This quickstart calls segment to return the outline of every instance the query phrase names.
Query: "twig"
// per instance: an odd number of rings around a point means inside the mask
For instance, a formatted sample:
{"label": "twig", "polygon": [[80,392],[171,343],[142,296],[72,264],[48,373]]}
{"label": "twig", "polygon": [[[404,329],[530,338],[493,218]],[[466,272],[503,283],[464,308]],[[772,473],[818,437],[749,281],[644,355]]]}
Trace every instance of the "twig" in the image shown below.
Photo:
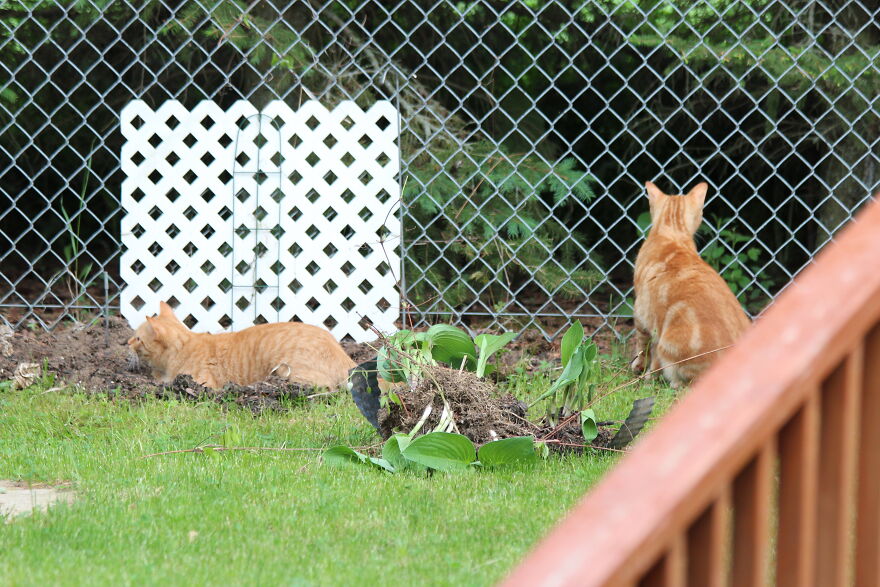
{"label": "twig", "polygon": [[703,356],[721,351],[731,347],[734,345],[729,345],[708,351],[668,364],[665,366],[642,374],[624,383],[613,388],[607,392],[596,397],[593,401],[588,403],[586,407],[590,407],[594,405],[600,400],[617,391],[641,380],[647,379],[652,375],[661,371],[667,367],[685,362]]}
{"label": "twig", "polygon": [[316,397],[340,393],[340,389],[330,391],[317,393],[309,395],[306,396],[306,399],[311,399]]}
{"label": "twig", "polygon": [[[722,347],[701,353],[669,364],[664,367],[647,372],[619,385],[604,393],[599,395],[593,400],[587,403],[585,407],[592,407],[600,400],[623,388],[645,379],[667,367],[688,361],[709,354],[721,351],[731,347],[732,345]],[[557,433],[566,425],[572,421],[580,412],[576,412],[565,419],[557,426],[546,435],[539,440],[543,441],[550,438]]]}
{"label": "twig", "polygon": [[590,448],[607,451],[614,452],[624,453],[629,452],[626,450],[616,449],[608,447],[604,447],[586,444],[568,443],[556,440],[547,440],[542,442],[549,444],[555,444],[560,446],[564,446],[586,448]]}
{"label": "twig", "polygon": [[[216,451],[276,451],[305,452],[323,451],[327,449],[324,448],[308,447],[303,448],[281,447],[228,447],[220,445],[202,445],[195,448],[160,452],[144,455],[138,458],[143,459],[164,455],[188,453],[203,453],[207,448]],[[356,450],[368,450],[376,447],[379,445],[368,445],[370,446],[351,447]]]}

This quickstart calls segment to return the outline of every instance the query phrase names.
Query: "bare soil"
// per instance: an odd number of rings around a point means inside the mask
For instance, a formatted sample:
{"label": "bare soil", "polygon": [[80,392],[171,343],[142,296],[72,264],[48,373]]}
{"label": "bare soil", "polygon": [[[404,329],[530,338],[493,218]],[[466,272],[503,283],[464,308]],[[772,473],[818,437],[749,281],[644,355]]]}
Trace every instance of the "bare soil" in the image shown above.
{"label": "bare soil", "polygon": [[118,397],[136,399],[148,396],[185,399],[208,399],[220,402],[234,402],[258,412],[281,407],[284,400],[302,396],[313,391],[278,377],[271,377],[262,382],[247,386],[229,384],[218,392],[197,384],[188,376],[180,376],[169,386],[158,383],[147,370],[135,368],[126,342],[134,333],[125,320],[118,317],[111,317],[105,327],[103,321],[89,325],[79,324],[50,331],[21,329],[4,339],[9,345],[0,345],[0,379],[11,379],[20,363],[37,363],[45,373],[54,373],[56,386],[78,384],[85,392],[109,392]]}
{"label": "bare soil", "polygon": [[[16,368],[23,363],[37,363],[44,373],[54,374],[56,386],[77,384],[85,392],[110,393],[115,397],[135,400],[151,396],[156,397],[240,404],[258,413],[265,410],[282,409],[292,401],[301,401],[316,390],[296,385],[276,376],[250,386],[228,385],[218,392],[197,384],[188,376],[179,376],[170,386],[157,383],[148,370],[135,368],[126,343],[133,333],[127,322],[119,317],[111,317],[106,323],[102,320],[89,324],[77,324],[48,331],[38,328],[0,331],[0,381],[13,378]],[[559,448],[584,443],[577,424],[557,431],[526,421],[526,406],[510,395],[499,393],[491,381],[481,380],[471,373],[439,367],[414,390],[397,390],[403,406],[392,405],[390,411],[384,408],[380,414],[382,433],[387,437],[395,430],[411,430],[419,420],[428,404],[432,404],[432,412],[423,426],[425,432],[435,428],[443,410],[443,397],[451,409],[459,431],[479,444],[499,438],[526,435],[556,439]],[[524,362],[527,369],[537,368],[541,363],[559,361],[559,342],[548,343],[536,329],[525,330],[500,356],[498,373],[501,378],[515,365]],[[383,343],[377,340],[369,343],[342,342],[343,347],[357,364],[376,357],[376,349]],[[594,444],[601,445],[611,434],[604,429]],[[599,344],[607,349],[610,340],[602,338]]]}

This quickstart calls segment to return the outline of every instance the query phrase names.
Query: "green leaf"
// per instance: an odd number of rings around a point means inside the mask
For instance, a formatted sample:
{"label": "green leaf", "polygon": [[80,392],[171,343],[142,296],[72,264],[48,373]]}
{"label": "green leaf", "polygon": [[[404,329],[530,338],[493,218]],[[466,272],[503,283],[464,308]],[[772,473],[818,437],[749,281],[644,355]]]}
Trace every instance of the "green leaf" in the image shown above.
{"label": "green leaf", "polygon": [[547,459],[549,456],[549,447],[546,442],[536,441],[535,444],[535,449],[542,459]]}
{"label": "green leaf", "polygon": [[516,337],[516,333],[512,332],[507,332],[500,335],[484,334],[477,335],[474,340],[479,352],[476,368],[476,375],[480,377],[487,375],[487,366],[489,358],[499,350],[509,343]]}
{"label": "green leaf", "polygon": [[513,463],[532,462],[538,459],[535,447],[535,438],[531,436],[523,436],[503,439],[487,443],[479,449],[478,458],[482,465],[486,467],[505,465]]}
{"label": "green leaf", "polygon": [[585,409],[580,414],[580,419],[582,431],[585,441],[588,443],[595,439],[598,435],[598,428],[594,412],[592,409]]}
{"label": "green leaf", "polygon": [[563,337],[561,344],[561,360],[563,366],[567,366],[570,358],[574,351],[581,343],[583,339],[584,333],[583,327],[579,320],[573,322]]}
{"label": "green leaf", "polygon": [[580,359],[583,365],[581,372],[578,378],[579,392],[586,388],[593,369],[598,350],[592,339],[588,339],[585,343],[578,347],[577,352],[581,355]]}
{"label": "green leaf", "polygon": [[649,230],[651,223],[651,219],[650,212],[648,211],[640,214],[636,219],[636,223],[642,236],[646,235]]}
{"label": "green leaf", "polygon": [[549,389],[542,394],[528,406],[531,407],[540,401],[554,394],[559,389],[565,386],[577,382],[584,367],[583,359],[585,353],[581,350],[572,353],[569,362],[564,369],[562,373]]}
{"label": "green leaf", "polygon": [[389,382],[393,383],[406,381],[406,375],[405,371],[402,367],[404,364],[405,359],[398,350],[386,346],[379,349],[377,356],[377,367],[380,377]]}
{"label": "green leaf", "polygon": [[416,463],[410,461],[403,456],[402,452],[410,443],[412,439],[408,434],[399,433],[392,436],[388,439],[383,447],[382,456],[395,470],[401,470],[408,467],[419,467]]}
{"label": "green leaf", "polygon": [[323,454],[324,461],[328,464],[335,466],[364,465],[383,469],[392,473],[396,470],[388,460],[368,456],[345,446],[335,446],[326,450]]}
{"label": "green leaf", "polygon": [[368,457],[346,446],[340,446],[329,447],[323,454],[324,461],[331,465],[340,465],[361,464],[365,463]]}
{"label": "green leaf", "polygon": [[633,304],[634,306],[634,299],[631,297],[626,297],[623,303],[618,307],[618,311],[621,316],[626,317],[632,317],[634,313]]}
{"label": "green leaf", "polygon": [[465,468],[476,460],[476,451],[472,442],[465,436],[458,434],[443,432],[431,432],[415,439],[401,451],[405,458],[430,468],[441,471],[460,470]]}
{"label": "green leaf", "polygon": [[448,324],[438,324],[428,328],[427,337],[431,344],[431,350],[433,359],[447,364],[455,368],[460,367],[463,357],[468,357],[468,364],[472,365],[476,358],[473,340],[462,330]]}
{"label": "green leaf", "polygon": [[384,458],[368,457],[369,462],[373,465],[387,471],[391,473],[395,473],[396,471],[395,467],[388,461]]}

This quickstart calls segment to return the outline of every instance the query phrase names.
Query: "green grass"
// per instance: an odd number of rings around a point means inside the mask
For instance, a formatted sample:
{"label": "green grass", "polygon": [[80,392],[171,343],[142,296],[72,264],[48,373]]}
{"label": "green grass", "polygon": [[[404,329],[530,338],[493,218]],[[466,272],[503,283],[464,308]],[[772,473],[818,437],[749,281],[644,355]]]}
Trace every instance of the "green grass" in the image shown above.
{"label": "green grass", "polygon": [[[241,435],[241,445],[325,448],[337,444],[364,446],[378,441],[346,396],[340,394],[326,403],[292,406],[289,411],[255,416],[241,408],[151,399],[138,404],[101,395],[45,390],[39,386],[23,391],[0,391],[0,478],[41,482],[70,481],[77,492],[77,501],[0,526],[0,576],[5,584],[184,584],[229,583],[307,585],[346,584],[490,584],[501,578],[579,497],[617,461],[617,454],[592,450],[582,456],[555,456],[530,467],[426,477],[408,473],[392,475],[364,468],[333,468],[322,464],[319,452],[241,452],[173,454],[142,459],[141,455],[221,442],[227,428]],[[623,419],[633,399],[657,392],[660,412],[672,402],[673,393],[655,385],[623,388],[594,406],[599,419]],[[519,397],[532,395],[547,387],[548,376],[521,374],[510,379],[509,387]],[[626,380],[613,365],[602,371],[606,390]]]}

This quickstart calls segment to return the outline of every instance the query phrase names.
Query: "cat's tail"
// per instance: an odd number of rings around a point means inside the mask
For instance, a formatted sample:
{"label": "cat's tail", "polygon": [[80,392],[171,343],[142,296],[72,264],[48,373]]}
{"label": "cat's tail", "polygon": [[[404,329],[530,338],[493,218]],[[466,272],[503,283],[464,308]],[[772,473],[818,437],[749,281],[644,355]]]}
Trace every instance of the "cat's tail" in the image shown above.
{"label": "cat's tail", "polygon": [[350,370],[348,386],[355,404],[363,415],[377,431],[381,433],[378,417],[378,413],[380,406],[380,388],[377,375],[377,364],[375,359],[360,364]]}

